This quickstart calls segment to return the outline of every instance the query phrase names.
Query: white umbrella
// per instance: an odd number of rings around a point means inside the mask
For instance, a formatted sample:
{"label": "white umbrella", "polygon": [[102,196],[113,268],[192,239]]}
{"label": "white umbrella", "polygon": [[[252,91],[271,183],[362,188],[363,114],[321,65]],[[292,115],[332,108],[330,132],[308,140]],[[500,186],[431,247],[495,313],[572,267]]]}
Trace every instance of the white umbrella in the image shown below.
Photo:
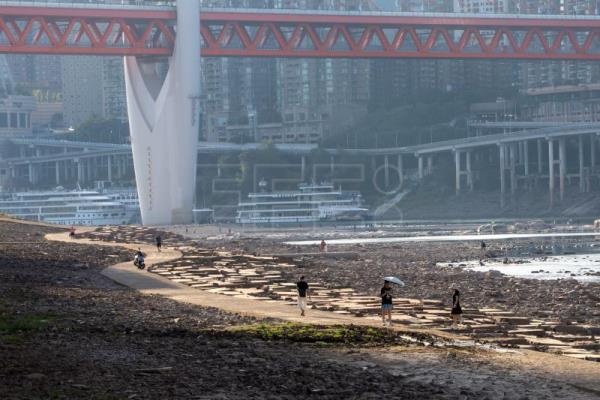
{"label": "white umbrella", "polygon": [[385,277],[384,280],[385,281],[401,286],[399,287],[404,287],[405,285],[405,283],[397,277],[389,276],[390,277]]}

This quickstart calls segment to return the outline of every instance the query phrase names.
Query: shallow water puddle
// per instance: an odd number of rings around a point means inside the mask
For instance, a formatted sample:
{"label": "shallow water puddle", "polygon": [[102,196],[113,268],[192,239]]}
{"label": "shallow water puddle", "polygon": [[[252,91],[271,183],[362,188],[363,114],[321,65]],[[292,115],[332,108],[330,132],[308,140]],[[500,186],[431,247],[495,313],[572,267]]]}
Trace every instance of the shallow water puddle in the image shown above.
{"label": "shallow water puddle", "polygon": [[501,259],[486,260],[481,266],[478,260],[455,263],[439,263],[440,266],[461,266],[468,270],[484,272],[495,270],[509,276],[521,278],[546,280],[559,279],[575,279],[581,282],[600,282],[600,254],[579,254],[575,255],[564,255],[544,257],[520,258],[515,260],[511,260],[505,265]]}

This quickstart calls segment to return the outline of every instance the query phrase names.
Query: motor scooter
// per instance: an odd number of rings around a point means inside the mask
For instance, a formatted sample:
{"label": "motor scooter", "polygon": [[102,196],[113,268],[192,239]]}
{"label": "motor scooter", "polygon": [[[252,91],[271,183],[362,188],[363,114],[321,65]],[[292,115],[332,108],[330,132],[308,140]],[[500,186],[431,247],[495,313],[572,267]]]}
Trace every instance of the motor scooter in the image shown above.
{"label": "motor scooter", "polygon": [[145,267],[145,263],[143,255],[140,255],[139,253],[135,255],[133,264],[140,269],[144,269]]}

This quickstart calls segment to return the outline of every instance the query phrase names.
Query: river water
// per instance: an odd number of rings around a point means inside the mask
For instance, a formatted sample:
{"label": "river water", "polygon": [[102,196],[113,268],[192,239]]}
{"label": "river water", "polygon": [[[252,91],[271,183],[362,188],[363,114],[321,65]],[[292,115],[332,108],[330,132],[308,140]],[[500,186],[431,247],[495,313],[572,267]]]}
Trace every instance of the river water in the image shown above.
{"label": "river water", "polygon": [[[553,232],[551,233],[490,234],[454,235],[428,235],[397,237],[363,238],[351,238],[333,239],[327,240],[327,243],[332,245],[357,244],[373,244],[384,243],[407,242],[432,242],[455,241],[482,241],[518,239],[537,238],[583,237],[591,238],[595,236],[600,236],[599,232]],[[320,240],[285,241],[285,244],[301,246],[314,246],[320,244]]]}
{"label": "river water", "polygon": [[[498,271],[506,275],[521,278],[548,280],[557,279],[575,279],[582,282],[600,282],[600,254],[577,254],[511,258],[509,262],[504,264],[502,259],[494,259],[486,260],[481,266],[478,260],[466,261],[459,263],[442,263],[437,265],[460,267],[470,270],[485,272],[492,270]],[[360,238],[347,238],[326,240],[329,245],[373,244],[411,242],[495,241],[518,239],[551,238],[586,238],[590,239],[600,235],[599,233],[589,232],[553,232],[549,233],[492,234],[472,235],[429,235],[398,237]],[[285,243],[290,245],[305,246],[317,246],[321,240],[286,241]]]}
{"label": "river water", "polygon": [[500,259],[485,260],[481,266],[478,260],[456,263],[439,263],[440,266],[460,266],[468,270],[484,272],[495,270],[509,276],[521,278],[545,280],[560,279],[573,279],[583,282],[600,282],[600,254],[578,254],[574,255],[565,255],[542,257],[530,257],[520,258],[510,261],[506,264]]}

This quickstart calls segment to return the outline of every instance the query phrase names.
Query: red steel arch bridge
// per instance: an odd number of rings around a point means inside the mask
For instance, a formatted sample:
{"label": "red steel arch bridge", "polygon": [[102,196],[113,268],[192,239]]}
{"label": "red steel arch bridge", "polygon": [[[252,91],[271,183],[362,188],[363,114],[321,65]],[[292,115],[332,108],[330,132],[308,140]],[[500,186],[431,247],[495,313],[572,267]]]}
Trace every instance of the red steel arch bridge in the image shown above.
{"label": "red steel arch bridge", "polygon": [[[378,12],[345,13],[325,11],[212,9],[200,10],[199,1],[181,0],[171,5],[134,5],[88,2],[0,1],[0,53],[124,56],[125,80],[135,174],[143,224],[156,225],[191,223],[195,187],[201,87],[200,82],[200,57],[234,57],[409,58],[448,59],[600,60],[600,16],[432,14],[382,13]],[[516,147],[500,146],[501,161],[509,154],[511,181],[516,183]],[[549,141],[550,185],[552,194],[554,164],[553,141]],[[461,151],[456,150],[457,190],[462,172]],[[160,75],[158,65],[166,59],[170,63],[166,77]],[[467,183],[472,186],[469,155],[467,151]],[[561,189],[564,181],[566,163],[561,155]],[[564,154],[565,144],[563,139],[559,144],[559,153]],[[506,176],[506,167],[501,166],[501,179]]]}
{"label": "red steel arch bridge", "polygon": [[[469,14],[422,14],[373,12],[347,13],[323,11],[208,9],[200,13],[200,37],[203,56],[293,57],[405,58],[514,59],[560,59],[593,60],[600,59],[600,16]],[[0,52],[13,53],[167,56],[173,53],[176,34],[176,12],[173,6],[131,6],[66,3],[7,2],[0,9]]]}

